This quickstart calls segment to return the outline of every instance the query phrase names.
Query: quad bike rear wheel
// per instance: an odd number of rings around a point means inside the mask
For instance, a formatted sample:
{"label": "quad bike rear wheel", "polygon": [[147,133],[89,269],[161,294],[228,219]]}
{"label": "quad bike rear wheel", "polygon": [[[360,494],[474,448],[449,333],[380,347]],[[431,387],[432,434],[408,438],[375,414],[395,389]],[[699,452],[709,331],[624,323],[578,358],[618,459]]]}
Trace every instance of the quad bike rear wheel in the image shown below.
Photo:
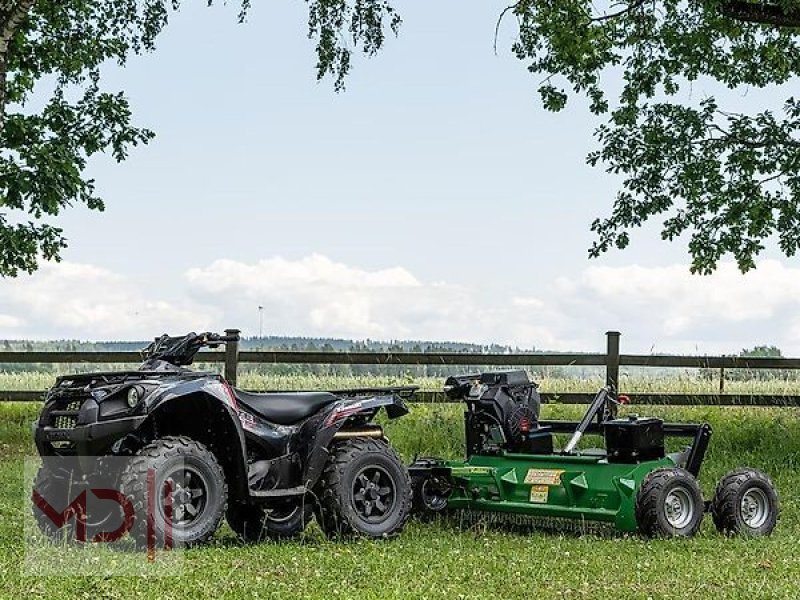
{"label": "quad bike rear wheel", "polygon": [[779,515],[779,502],[777,493],[773,484],[769,477],[763,473],[754,469],[742,468],[733,471],[724,476],[718,485],[710,507],[716,528],[722,533],[750,537],[757,537],[770,535],[776,526]]}
{"label": "quad bike rear wheel", "polygon": [[690,537],[696,534],[701,525],[705,509],[704,503],[699,485],[695,477],[683,468],[660,468],[650,473],[641,484],[636,501],[636,518],[639,529],[644,535],[655,537]]}
{"label": "quad bike rear wheel", "polygon": [[229,525],[239,538],[248,543],[256,543],[271,539],[291,539],[302,533],[313,517],[313,505],[302,498],[298,501],[287,501],[279,505],[268,507],[261,505],[234,503],[227,506],[226,519]]}
{"label": "quad bike rear wheel", "polygon": [[[140,450],[128,465],[121,477],[121,490],[132,502],[136,515],[131,532],[132,537],[139,546],[143,547],[152,543],[163,544],[169,535],[176,548],[203,544],[215,533],[224,514],[227,500],[227,487],[224,473],[214,454],[202,444],[190,438],[182,436],[171,436],[155,440]],[[148,515],[148,481],[152,478],[156,497],[152,499],[153,515]],[[171,518],[168,514],[163,490],[168,482],[171,489]],[[152,517],[152,539],[148,540],[147,520]]]}
{"label": "quad bike rear wheel", "polygon": [[354,438],[333,447],[317,491],[319,499],[319,524],[328,537],[349,536],[362,536],[375,538],[397,535],[402,531],[411,511],[412,493],[409,474],[396,452],[383,440],[364,438]]}

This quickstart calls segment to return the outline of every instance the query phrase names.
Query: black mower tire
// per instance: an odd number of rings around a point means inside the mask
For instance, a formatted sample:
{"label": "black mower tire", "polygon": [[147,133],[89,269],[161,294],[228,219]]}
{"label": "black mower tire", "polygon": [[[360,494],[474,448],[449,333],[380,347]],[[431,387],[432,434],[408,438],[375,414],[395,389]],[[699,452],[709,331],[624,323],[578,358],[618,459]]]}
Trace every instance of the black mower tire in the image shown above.
{"label": "black mower tire", "polygon": [[700,487],[695,477],[684,469],[676,467],[668,467],[655,470],[646,476],[637,494],[635,512],[637,524],[640,532],[647,537],[693,537],[698,531],[702,523],[705,507]]}
{"label": "black mower tire", "polygon": [[301,534],[313,518],[313,505],[302,499],[285,506],[277,507],[270,509],[262,505],[234,503],[229,504],[226,513],[227,523],[240,539],[247,543],[257,543],[269,540],[283,540],[295,538]]}
{"label": "black mower tire", "polygon": [[412,501],[412,490],[408,470],[394,449],[384,440],[371,438],[354,438],[333,446],[317,490],[318,502],[318,521],[323,531],[329,538],[352,537],[382,538],[398,535],[403,529],[411,513]]}
{"label": "black mower tire", "polygon": [[[200,442],[184,436],[169,436],[154,440],[145,446],[135,455],[122,474],[120,489],[132,502],[136,516],[130,533],[138,547],[147,547],[147,528],[148,472],[154,472],[155,490],[162,490],[165,482],[175,468],[182,467],[200,480],[202,505],[197,516],[184,526],[174,522],[171,528],[171,536],[175,547],[189,547],[202,544],[209,540],[217,530],[225,512],[227,501],[227,485],[223,470],[213,453]],[[164,516],[162,495],[158,492],[153,524],[156,544],[161,544],[165,541],[166,523]],[[173,516],[177,519],[177,508],[173,506]]]}
{"label": "black mower tire", "polygon": [[438,496],[433,499],[427,489],[430,485],[431,477],[428,475],[411,475],[412,497],[412,513],[414,518],[423,521],[432,521],[447,511],[448,500],[446,496]]}
{"label": "black mower tire", "polygon": [[780,510],[778,494],[772,481],[767,475],[760,471],[748,468],[740,468],[728,473],[720,480],[711,504],[712,517],[718,531],[727,535],[738,535],[746,537],[760,537],[770,535],[777,524]]}

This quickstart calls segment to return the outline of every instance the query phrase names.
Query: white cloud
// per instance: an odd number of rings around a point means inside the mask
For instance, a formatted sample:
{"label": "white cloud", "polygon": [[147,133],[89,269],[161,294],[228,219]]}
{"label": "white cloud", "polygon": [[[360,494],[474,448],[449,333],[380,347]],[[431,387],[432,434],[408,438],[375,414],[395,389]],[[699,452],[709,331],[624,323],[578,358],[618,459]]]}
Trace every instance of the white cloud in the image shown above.
{"label": "white cloud", "polygon": [[0,337],[28,337],[45,338],[68,337],[90,339],[146,339],[164,331],[188,330],[212,325],[215,310],[183,303],[176,304],[160,299],[153,299],[126,277],[92,265],[64,262],[45,264],[33,275],[0,281],[0,313],[8,313],[14,321],[6,322],[0,318]]}
{"label": "white cloud", "polygon": [[24,322],[22,319],[9,315],[0,314],[0,328],[5,329],[10,329],[20,327]]}
{"label": "white cloud", "polygon": [[324,256],[316,254],[294,261],[276,257],[249,264],[228,260],[219,260],[204,268],[195,268],[187,272],[187,280],[194,291],[226,305],[226,319],[252,323],[258,306],[264,306],[264,331],[302,335],[389,339],[404,338],[446,340],[502,341],[530,345],[557,342],[547,329],[527,318],[523,323],[514,324],[514,299],[497,298],[496,304],[486,306],[478,303],[474,289],[448,283],[423,283],[404,268],[396,267],[372,271],[336,262]]}
{"label": "white cloud", "polygon": [[309,335],[337,335],[363,337],[388,335],[393,326],[393,316],[381,313],[382,299],[400,297],[422,286],[407,270],[398,267],[373,271],[368,271],[337,263],[324,256],[315,254],[296,261],[276,257],[249,264],[228,260],[219,260],[204,268],[191,269],[185,274],[190,287],[221,302],[236,315],[251,321],[258,304],[264,307],[265,326],[271,330],[299,332],[307,330]]}
{"label": "white cloud", "polygon": [[672,266],[660,268],[647,268],[632,266],[616,268],[606,267],[595,267],[587,269],[579,281],[586,288],[605,298],[611,298],[628,307],[644,306],[665,301],[671,319],[675,320],[674,332],[684,331],[700,320],[720,316],[729,321],[769,318],[783,306],[795,304],[800,300],[800,270],[788,268],[776,261],[763,261],[756,270],[743,276],[732,263],[722,264],[717,272],[707,277],[693,275],[683,266]]}
{"label": "white cloud", "polygon": [[283,289],[296,289],[313,287],[327,287],[347,290],[414,287],[421,285],[407,270],[399,267],[383,269],[372,272],[337,263],[320,254],[313,254],[300,260],[292,261],[279,257],[265,259],[251,265],[231,260],[217,260],[207,267],[191,269],[187,273],[187,279],[199,287],[210,290],[227,289],[233,287],[241,288],[244,283],[249,294],[270,294],[278,281]]}
{"label": "white cloud", "polygon": [[539,348],[587,350],[602,348],[602,333],[609,329],[622,330],[626,352],[733,352],[758,343],[777,343],[787,350],[800,352],[800,345],[795,334],[800,332],[800,271],[774,261],[763,261],[756,270],[743,276],[733,264],[722,264],[717,273],[709,277],[693,276],[685,266],[649,267],[635,266],[616,267],[590,266],[573,277],[563,277],[552,283],[540,281],[540,291],[514,288],[519,282],[510,281],[507,289],[497,286],[494,295],[486,296],[476,283],[470,287],[449,282],[427,283],[400,267],[370,271],[314,255],[296,261],[276,257],[251,264],[225,260],[187,272],[190,287],[224,307],[228,322],[254,323],[257,317],[256,306],[264,306],[264,332],[384,339],[402,338],[496,342]]}
{"label": "white cloud", "polygon": [[558,350],[600,350],[606,329],[622,330],[624,352],[645,352],[728,353],[761,343],[774,343],[790,354],[800,354],[800,270],[775,261],[763,261],[755,271],[742,276],[732,264],[724,264],[710,277],[691,276],[686,267],[592,266],[575,275],[527,288],[518,281],[510,281],[507,288],[495,285],[490,295],[478,283],[425,282],[403,267],[369,269],[337,262],[318,254],[296,260],[274,257],[251,263],[223,259],[186,271],[182,290],[173,297],[152,297],[152,291],[129,278],[95,266],[75,263],[49,264],[31,277],[0,281],[0,337],[76,337],[97,339],[148,338],[164,331],[174,332],[239,326],[250,336],[258,333],[259,306],[263,306],[264,334],[345,337],[349,338],[451,340],[500,343]]}
{"label": "white cloud", "polygon": [[800,269],[789,267],[777,261],[763,260],[755,271],[742,275],[733,263],[723,263],[712,276],[691,275],[687,267],[680,265],[649,268],[635,265],[622,267],[589,267],[576,278],[561,278],[557,285],[560,295],[569,301],[564,308],[575,321],[582,315],[610,327],[618,327],[634,341],[640,352],[656,344],[656,351],[713,352],[732,352],[759,343],[774,343],[797,354],[800,350],[800,289]]}
{"label": "white cloud", "polygon": [[527,309],[534,310],[544,309],[547,305],[541,299],[534,297],[513,297],[512,302],[513,306]]}

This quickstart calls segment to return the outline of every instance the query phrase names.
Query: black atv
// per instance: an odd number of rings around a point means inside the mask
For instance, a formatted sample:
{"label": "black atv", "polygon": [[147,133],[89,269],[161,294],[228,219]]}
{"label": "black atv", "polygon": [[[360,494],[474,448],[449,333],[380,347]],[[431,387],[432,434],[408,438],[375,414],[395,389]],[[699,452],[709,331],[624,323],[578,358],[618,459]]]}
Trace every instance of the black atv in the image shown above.
{"label": "black atv", "polygon": [[[408,413],[405,401],[417,388],[404,387],[324,392],[251,393],[233,388],[219,375],[187,369],[202,347],[215,347],[238,338],[209,333],[191,334],[181,337],[162,336],[143,351],[144,362],[138,370],[61,376],[48,394],[35,430],[35,443],[43,461],[33,489],[52,489],[67,478],[73,482],[96,471],[106,457],[129,457],[117,479],[120,491],[138,511],[148,505],[148,479],[154,472],[157,485],[169,489],[148,528],[144,518],[135,520],[129,533],[142,545],[148,535],[170,536],[175,545],[195,545],[210,539],[225,514],[230,527],[245,541],[293,537],[302,531],[314,515],[326,535],[357,535],[379,537],[400,533],[412,508],[409,473],[373,418],[382,407],[391,419]],[[45,534],[53,534],[52,521],[34,504],[34,516]],[[59,459],[74,460],[82,474],[65,473]],[[94,527],[99,532],[104,525],[101,518]]]}

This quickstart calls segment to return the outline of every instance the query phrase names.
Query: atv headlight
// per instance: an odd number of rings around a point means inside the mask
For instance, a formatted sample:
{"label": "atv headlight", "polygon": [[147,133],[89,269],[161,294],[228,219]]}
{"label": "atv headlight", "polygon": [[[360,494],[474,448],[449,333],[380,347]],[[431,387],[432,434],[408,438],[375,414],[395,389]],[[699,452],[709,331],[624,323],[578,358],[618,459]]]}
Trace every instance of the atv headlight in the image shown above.
{"label": "atv headlight", "polygon": [[141,394],[138,388],[135,386],[129,389],[127,396],[127,403],[129,408],[133,408],[137,406],[141,398]]}
{"label": "atv headlight", "polygon": [[100,418],[107,418],[128,415],[137,410],[138,410],[150,392],[154,389],[145,384],[135,384],[117,388],[101,397],[97,395],[96,390],[94,393],[99,405],[99,414]]}

